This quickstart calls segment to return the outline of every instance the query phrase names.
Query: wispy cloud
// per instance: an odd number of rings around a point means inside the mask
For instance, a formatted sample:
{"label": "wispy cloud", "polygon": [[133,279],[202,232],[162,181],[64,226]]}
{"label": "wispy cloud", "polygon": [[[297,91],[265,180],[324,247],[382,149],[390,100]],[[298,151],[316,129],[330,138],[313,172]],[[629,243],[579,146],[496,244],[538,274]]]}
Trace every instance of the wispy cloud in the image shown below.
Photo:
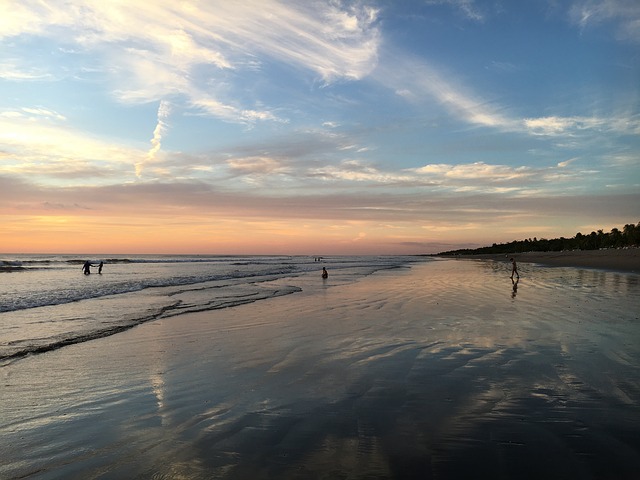
{"label": "wispy cloud", "polygon": [[534,135],[555,136],[572,136],[578,133],[586,131],[599,131],[605,133],[614,133],[620,135],[636,135],[640,134],[640,119],[624,116],[619,116],[607,118],[603,117],[570,117],[548,116],[549,117],[530,118],[524,119],[523,122],[528,132]]}
{"label": "wispy cloud", "polygon": [[509,113],[509,109],[494,100],[485,98],[460,82],[453,73],[447,73],[428,64],[423,58],[417,58],[398,52],[391,52],[373,73],[375,79],[395,92],[409,102],[418,105],[428,105],[434,101],[445,108],[451,116],[471,125],[493,128],[498,131],[529,134],[535,136],[565,136],[570,137],[583,132],[623,135],[640,135],[640,119],[635,115],[621,112],[608,116],[567,116],[553,115],[543,117],[521,118]]}
{"label": "wispy cloud", "polygon": [[504,130],[517,130],[521,128],[517,119],[509,117],[500,112],[500,106],[493,106],[492,102],[479,96],[466,87],[450,73],[446,73],[429,64],[423,59],[415,57],[399,52],[389,51],[385,57],[385,62],[381,63],[373,75],[380,82],[410,102],[418,104],[435,101],[446,108],[450,114],[469,124],[496,128]]}
{"label": "wispy cloud", "polygon": [[41,67],[33,65],[24,66],[20,64],[21,62],[16,61],[10,62],[6,61],[0,63],[0,79],[19,82],[26,81],[41,81],[45,80],[49,81],[54,79],[54,75],[48,72]]}
{"label": "wispy cloud", "polygon": [[57,112],[44,108],[36,108],[22,107],[22,111],[28,114],[41,117],[54,119],[56,120],[65,121],[66,117],[62,115]]}
{"label": "wispy cloud", "polygon": [[242,178],[246,183],[254,185],[259,185],[263,179],[275,176],[287,175],[288,176],[292,173],[292,169],[282,160],[266,156],[254,156],[256,157],[233,158],[228,160],[226,164],[231,174],[234,176]]}
{"label": "wispy cloud", "polygon": [[151,140],[151,147],[144,161],[136,162],[135,165],[135,172],[137,177],[141,177],[144,168],[147,164],[152,163],[156,160],[156,156],[160,150],[162,138],[168,127],[167,122],[171,109],[170,104],[167,100],[162,100],[159,105],[157,115],[157,123],[153,132],[153,136]]}
{"label": "wispy cloud", "polygon": [[[261,190],[238,192],[228,192],[201,182],[175,182],[138,183],[127,185],[79,186],[61,189],[35,185],[26,180],[20,181],[5,180],[0,173],[0,214],[6,215],[29,211],[35,214],[47,204],[66,205],[78,214],[106,215],[121,215],[125,224],[128,217],[165,217],[180,212],[180,216],[192,216],[215,223],[220,219],[261,219],[266,222],[278,219],[283,222],[302,219],[331,220],[338,224],[344,222],[365,222],[384,223],[386,229],[394,225],[410,225],[420,229],[423,225],[438,226],[468,225],[470,217],[479,225],[496,225],[508,218],[519,216],[523,218],[566,217],[581,214],[588,208],[590,214],[610,217],[613,210],[618,217],[633,216],[640,194],[594,196],[588,193],[573,195],[557,195],[550,191],[531,197],[514,195],[506,202],[503,193],[492,191],[461,192],[457,191],[418,195],[408,195],[397,189],[381,195],[374,191],[337,191],[330,195],[325,192],[310,192],[306,195],[273,194]],[[129,207],[136,204],[135,214]]]}
{"label": "wispy cloud", "polygon": [[[343,6],[336,2],[322,3],[283,2],[272,0],[257,2],[239,2],[217,1],[197,4],[160,0],[155,2],[131,4],[123,1],[91,2],[71,1],[59,6],[27,1],[14,8],[5,7],[0,25],[0,37],[17,37],[24,33],[45,38],[50,37],[69,47],[65,50],[97,56],[114,82],[114,96],[125,102],[146,103],[177,95],[185,96],[189,104],[203,113],[229,120],[235,118],[243,122],[275,119],[273,113],[238,104],[238,97],[220,87],[225,84],[225,71],[244,71],[248,73],[260,67],[261,58],[284,63],[316,76],[326,83],[341,79],[359,79],[368,74],[374,66],[380,40],[376,24],[378,11],[366,5],[355,4]],[[34,66],[17,69],[5,64],[4,76],[26,75]]]}
{"label": "wispy cloud", "polygon": [[53,184],[61,180],[88,178],[94,183],[113,181],[125,181],[130,176],[126,173],[136,161],[145,157],[145,153],[138,149],[95,137],[84,132],[78,131],[64,122],[64,117],[55,112],[39,108],[25,108],[18,111],[8,111],[0,112],[0,143],[5,161],[0,167],[0,173],[35,178],[46,184]]}
{"label": "wispy cloud", "polygon": [[39,107],[23,107],[16,110],[10,110],[0,111],[0,117],[19,119],[29,119],[33,121],[44,119],[47,119],[57,121],[65,121],[66,117],[55,111]]}
{"label": "wispy cloud", "polygon": [[459,10],[466,18],[475,21],[483,21],[485,17],[480,8],[474,0],[425,0],[425,3],[432,5],[448,5]]}
{"label": "wispy cloud", "polygon": [[527,167],[519,167],[515,168],[503,165],[491,165],[481,162],[470,164],[453,165],[447,164],[434,164],[421,167],[415,170],[418,174],[429,176],[440,179],[466,180],[482,180],[490,182],[500,182],[524,179],[533,175],[534,171]]}
{"label": "wispy cloud", "polygon": [[584,29],[591,27],[600,25],[607,22],[614,22],[617,26],[616,32],[617,36],[620,40],[629,41],[635,43],[640,43],[640,3],[635,0],[579,0],[573,2],[569,10],[569,16],[571,21]]}
{"label": "wispy cloud", "polygon": [[309,172],[312,177],[320,178],[324,180],[334,180],[356,182],[366,182],[380,184],[391,184],[395,185],[402,183],[413,184],[416,180],[416,178],[407,174],[389,171],[383,171],[375,167],[356,160],[347,160],[336,166],[327,166],[311,169]]}
{"label": "wispy cloud", "polygon": [[209,95],[205,93],[199,93],[192,91],[189,97],[190,99],[188,103],[195,111],[198,114],[216,117],[227,121],[248,124],[254,123],[255,121],[272,120],[286,123],[286,120],[280,119],[273,113],[265,110],[243,109],[232,105],[222,103]]}

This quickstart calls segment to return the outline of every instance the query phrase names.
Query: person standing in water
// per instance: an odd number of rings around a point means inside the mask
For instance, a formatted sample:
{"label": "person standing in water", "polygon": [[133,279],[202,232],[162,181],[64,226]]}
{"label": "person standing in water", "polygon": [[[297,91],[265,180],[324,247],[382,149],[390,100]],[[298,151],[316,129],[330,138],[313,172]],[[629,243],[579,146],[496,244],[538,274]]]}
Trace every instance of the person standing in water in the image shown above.
{"label": "person standing in water", "polygon": [[327,272],[325,267],[323,267],[322,272],[322,278],[324,279],[328,278],[328,272]]}
{"label": "person standing in water", "polygon": [[512,270],[511,277],[509,277],[513,280],[514,273],[516,275],[519,280],[519,274],[517,268],[516,262],[513,257],[509,260],[512,262]]}
{"label": "person standing in water", "polygon": [[91,265],[90,261],[87,260],[84,264],[82,268],[85,275],[89,275],[91,273],[90,269]]}
{"label": "person standing in water", "polygon": [[98,270],[98,274],[102,274],[102,270],[104,263],[101,261],[98,267],[99,267]]}

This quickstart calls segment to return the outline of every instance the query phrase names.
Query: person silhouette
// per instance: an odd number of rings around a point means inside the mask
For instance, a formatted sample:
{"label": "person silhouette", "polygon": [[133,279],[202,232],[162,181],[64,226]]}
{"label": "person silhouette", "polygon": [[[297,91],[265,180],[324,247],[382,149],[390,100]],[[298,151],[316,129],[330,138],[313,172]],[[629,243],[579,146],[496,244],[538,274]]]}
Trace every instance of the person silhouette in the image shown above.
{"label": "person silhouette", "polygon": [[101,261],[98,267],[99,267],[98,270],[98,274],[102,274],[102,271],[104,263]]}
{"label": "person silhouette", "polygon": [[85,275],[89,275],[91,273],[90,269],[91,265],[90,261],[86,260],[82,268]]}
{"label": "person silhouette", "polygon": [[510,258],[510,260],[512,263],[512,268],[511,277],[509,277],[513,280],[514,273],[516,275],[519,280],[519,274],[517,269],[516,260],[515,262],[514,258]]}
{"label": "person silhouette", "polygon": [[323,267],[322,272],[322,278],[324,279],[328,278],[328,272],[327,272],[325,267]]}

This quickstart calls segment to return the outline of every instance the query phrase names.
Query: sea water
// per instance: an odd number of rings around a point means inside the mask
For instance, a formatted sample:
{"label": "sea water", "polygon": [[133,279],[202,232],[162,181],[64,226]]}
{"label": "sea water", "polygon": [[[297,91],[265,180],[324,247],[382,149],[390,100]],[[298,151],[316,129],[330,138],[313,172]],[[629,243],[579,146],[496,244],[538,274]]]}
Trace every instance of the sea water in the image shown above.
{"label": "sea water", "polygon": [[[0,362],[9,362],[22,357],[113,334],[144,322],[190,312],[223,308],[302,291],[305,282],[303,278],[317,272],[318,278],[324,265],[330,272],[330,282],[348,282],[381,269],[394,268],[425,258],[397,256],[348,256],[326,257],[290,256],[172,256],[160,255],[110,256],[87,258],[76,255],[5,255],[0,255]],[[89,275],[83,274],[82,266],[88,260],[93,266]],[[99,262],[104,262],[102,273],[98,274]]]}

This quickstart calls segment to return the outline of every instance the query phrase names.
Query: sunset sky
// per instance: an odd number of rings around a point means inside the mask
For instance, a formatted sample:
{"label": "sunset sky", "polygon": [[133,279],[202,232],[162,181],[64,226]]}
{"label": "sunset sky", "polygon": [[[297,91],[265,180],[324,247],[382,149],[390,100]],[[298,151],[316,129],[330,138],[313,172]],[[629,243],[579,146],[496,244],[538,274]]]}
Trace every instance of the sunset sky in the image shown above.
{"label": "sunset sky", "polygon": [[0,252],[247,254],[422,254],[537,237],[569,236],[640,222],[640,3],[636,0],[416,0],[412,1],[138,0],[0,0]]}

